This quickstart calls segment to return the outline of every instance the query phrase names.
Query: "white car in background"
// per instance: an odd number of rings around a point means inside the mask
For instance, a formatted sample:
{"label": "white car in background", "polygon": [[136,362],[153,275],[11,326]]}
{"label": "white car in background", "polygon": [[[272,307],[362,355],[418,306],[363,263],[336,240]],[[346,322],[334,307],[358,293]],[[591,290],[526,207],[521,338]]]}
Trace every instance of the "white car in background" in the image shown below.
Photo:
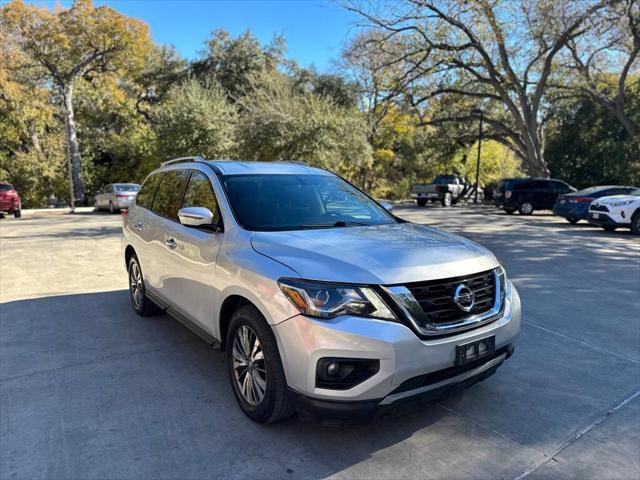
{"label": "white car in background", "polygon": [[140,185],[135,183],[115,183],[107,185],[100,191],[96,194],[94,207],[95,211],[108,210],[111,214],[130,207],[137,193],[140,189]]}
{"label": "white car in background", "polygon": [[637,189],[627,195],[619,195],[600,198],[592,202],[589,208],[588,219],[589,223],[600,226],[608,231],[613,231],[619,228],[630,228],[633,234],[640,235],[640,189]]}

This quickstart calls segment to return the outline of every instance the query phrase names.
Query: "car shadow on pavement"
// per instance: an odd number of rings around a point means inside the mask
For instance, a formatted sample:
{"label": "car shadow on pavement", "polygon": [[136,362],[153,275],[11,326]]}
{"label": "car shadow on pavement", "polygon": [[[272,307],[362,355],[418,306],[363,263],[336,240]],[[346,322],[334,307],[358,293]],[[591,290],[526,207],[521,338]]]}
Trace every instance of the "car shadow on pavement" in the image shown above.
{"label": "car shadow on pavement", "polygon": [[[141,478],[201,478],[211,476],[212,467],[220,478],[244,478],[258,471],[279,477],[295,472],[295,477],[322,478],[362,462],[422,431],[425,436],[436,423],[434,433],[448,427],[460,430],[442,444],[432,441],[435,451],[458,450],[461,456],[467,442],[478,441],[479,429],[463,425],[461,419],[443,419],[449,412],[435,404],[391,419],[358,426],[328,427],[294,418],[268,426],[254,424],[237,407],[227,375],[224,353],[213,349],[177,321],[165,315],[142,318],[132,312],[127,291],[119,291],[56,296],[1,303],[0,337],[0,432],[0,466],[4,477],[33,478],[46,471],[48,477]],[[456,446],[455,435],[463,436]]]}
{"label": "car shadow on pavement", "polygon": [[515,478],[546,451],[588,421],[584,419],[627,389],[636,370],[583,347],[567,345],[563,338],[527,327],[514,357],[490,379],[440,404],[426,406],[407,414],[358,426],[327,427],[295,418],[269,426],[253,424],[237,407],[228,378],[224,353],[212,349],[189,330],[167,315],[140,318],[132,311],[127,290],[15,300],[0,305],[0,470],[5,478],[245,478],[259,474],[265,478],[323,478],[340,473],[359,478]]}

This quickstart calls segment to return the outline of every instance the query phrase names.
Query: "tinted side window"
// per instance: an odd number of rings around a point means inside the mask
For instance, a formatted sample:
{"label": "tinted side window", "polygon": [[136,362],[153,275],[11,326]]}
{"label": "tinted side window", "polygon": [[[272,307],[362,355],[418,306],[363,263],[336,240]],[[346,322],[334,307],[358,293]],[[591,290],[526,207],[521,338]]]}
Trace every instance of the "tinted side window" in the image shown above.
{"label": "tinted side window", "polygon": [[631,188],[615,188],[613,189],[609,189],[604,191],[599,194],[599,196],[605,196],[622,195],[630,194],[633,189]]}
{"label": "tinted side window", "polygon": [[136,205],[141,206],[150,210],[156,190],[156,189],[162,177],[162,174],[153,174],[145,181],[138,193],[136,197]]}
{"label": "tinted side window", "polygon": [[215,225],[220,223],[220,216],[217,202],[210,182],[207,176],[203,173],[199,171],[193,171],[189,180],[188,186],[184,196],[183,207],[203,207],[208,209],[213,213]]}
{"label": "tinted side window", "polygon": [[171,219],[177,220],[177,215],[178,211],[181,207],[184,190],[187,182],[189,172],[186,170],[171,170],[164,175],[156,192],[153,204],[152,210],[156,213]]}
{"label": "tinted side window", "polygon": [[513,186],[513,190],[517,191],[530,190],[537,188],[536,186],[536,182],[530,181],[525,181],[517,183]]}

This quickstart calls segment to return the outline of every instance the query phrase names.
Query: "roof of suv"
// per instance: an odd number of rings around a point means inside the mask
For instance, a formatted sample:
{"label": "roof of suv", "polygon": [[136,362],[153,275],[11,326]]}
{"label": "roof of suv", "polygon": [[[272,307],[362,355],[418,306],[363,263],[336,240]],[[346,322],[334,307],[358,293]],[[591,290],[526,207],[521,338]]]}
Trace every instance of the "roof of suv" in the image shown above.
{"label": "roof of suv", "polygon": [[192,158],[186,158],[173,160],[163,163],[162,166],[166,166],[189,163],[203,163],[209,165],[219,175],[263,174],[302,174],[331,175],[333,174],[325,170],[309,166],[301,162],[287,161],[266,162],[260,161],[213,160],[206,160],[199,157]]}

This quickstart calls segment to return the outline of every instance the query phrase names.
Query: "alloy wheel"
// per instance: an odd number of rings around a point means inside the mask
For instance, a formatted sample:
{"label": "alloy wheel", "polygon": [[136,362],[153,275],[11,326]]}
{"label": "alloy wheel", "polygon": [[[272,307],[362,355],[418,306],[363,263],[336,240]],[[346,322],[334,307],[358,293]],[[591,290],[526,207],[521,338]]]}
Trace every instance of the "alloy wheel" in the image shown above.
{"label": "alloy wheel", "polygon": [[238,390],[242,396],[250,405],[255,406],[259,405],[265,397],[267,385],[266,368],[262,346],[255,332],[248,325],[242,325],[237,330],[235,334],[232,348],[233,366],[236,384]]}
{"label": "alloy wheel", "polygon": [[142,308],[144,289],[142,277],[140,269],[137,262],[133,261],[130,266],[130,287],[131,295],[134,305],[134,307],[138,310]]}
{"label": "alloy wheel", "polygon": [[520,208],[521,213],[525,214],[527,215],[532,213],[533,209],[533,207],[531,203],[525,202],[527,203],[523,203]]}

